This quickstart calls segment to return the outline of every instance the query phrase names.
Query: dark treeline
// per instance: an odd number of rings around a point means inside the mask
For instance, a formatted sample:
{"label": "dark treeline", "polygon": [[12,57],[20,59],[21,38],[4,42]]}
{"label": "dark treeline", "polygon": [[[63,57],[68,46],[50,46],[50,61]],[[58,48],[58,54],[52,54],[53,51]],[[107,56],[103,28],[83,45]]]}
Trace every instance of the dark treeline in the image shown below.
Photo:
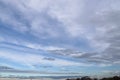
{"label": "dark treeline", "polygon": [[120,80],[120,76],[117,76],[105,78],[99,79],[95,78],[91,78],[87,76],[83,77],[74,79],[65,79],[68,80]]}

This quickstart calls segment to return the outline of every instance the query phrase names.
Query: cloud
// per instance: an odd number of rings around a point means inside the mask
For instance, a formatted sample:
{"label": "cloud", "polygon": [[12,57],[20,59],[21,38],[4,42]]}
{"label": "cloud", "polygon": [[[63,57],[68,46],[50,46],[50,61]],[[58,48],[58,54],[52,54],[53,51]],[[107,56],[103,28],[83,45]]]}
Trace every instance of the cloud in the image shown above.
{"label": "cloud", "polygon": [[[94,1],[90,2],[87,0],[62,0],[58,1],[58,0],[54,1],[46,0],[31,0],[23,1],[25,0],[18,1],[20,0],[15,0],[12,2],[9,0],[1,0],[0,3],[2,4],[0,7],[0,22],[4,24],[4,27],[6,27],[15,31],[19,33],[19,35],[14,36],[9,34],[5,32],[2,34],[6,34],[3,38],[1,36],[0,38],[0,42],[2,41],[14,44],[19,45],[37,50],[43,50],[51,54],[62,56],[66,56],[68,58],[73,58],[81,62],[78,63],[82,65],[81,61],[83,61],[86,63],[105,65],[109,65],[120,64],[119,60],[120,54],[119,55],[120,49],[119,41],[120,39],[120,31],[119,22],[120,18],[119,14],[120,14],[119,6],[120,2],[118,0],[114,1],[105,0],[98,1],[100,0],[92,0]],[[48,60],[43,60],[44,58],[43,56],[29,55],[25,55],[23,60],[21,59],[16,61],[23,62],[32,64],[36,63],[40,63],[39,61],[43,61],[42,63],[52,63]],[[68,65],[72,65],[75,63],[74,62],[62,60],[63,59],[55,59],[53,62],[54,64],[63,65],[63,64]],[[1,53],[1,56],[4,56],[5,58],[15,60],[16,58],[12,56],[7,57]],[[15,55],[18,56],[23,57],[23,56],[19,54]],[[12,55],[12,53],[11,53],[7,53],[5,54]],[[28,57],[27,56],[31,57],[33,59],[28,59]],[[35,61],[34,60],[35,58],[39,60]],[[21,36],[25,35],[24,36],[26,37],[19,37]],[[82,64],[85,65],[87,64]]]}
{"label": "cloud", "polygon": [[62,59],[58,58],[48,58],[47,56],[40,54],[34,54],[31,52],[25,52],[27,51],[23,52],[25,51],[21,52],[23,51],[19,52],[16,52],[12,51],[12,52],[1,50],[0,53],[0,59],[6,59],[11,61],[12,62],[18,62],[19,64],[26,65],[30,67],[32,67],[32,65],[40,64],[43,65],[41,64],[45,65],[43,64],[47,65],[62,66],[67,66],[78,65],[82,65],[79,63],[75,62]]}
{"label": "cloud", "polygon": [[45,46],[38,44],[25,43],[24,46],[35,49],[38,49],[39,51],[39,49],[47,51],[48,50],[61,50],[65,48],[54,46]]}
{"label": "cloud", "polygon": [[94,38],[101,43],[108,44],[108,45],[104,50],[102,53],[104,53],[103,57],[108,57],[110,61],[113,61],[114,62],[119,60],[119,46],[120,48],[119,41],[119,36],[120,38],[119,33],[120,33],[119,28],[120,30],[119,25],[119,21],[120,19],[119,14],[119,10],[107,10],[109,11],[100,12],[102,13],[98,14],[96,18],[94,18],[95,23],[94,21],[93,25],[97,25],[99,27],[96,27],[96,28],[99,33],[100,34],[95,35],[97,36],[101,36],[99,37]]}
{"label": "cloud", "polygon": [[40,67],[45,68],[50,68],[54,66],[46,65],[32,65],[36,68],[42,68]]}
{"label": "cloud", "polygon": [[51,50],[47,51],[50,52],[52,54],[59,55],[64,57],[65,56],[75,59],[81,62],[83,61],[87,64],[91,64],[95,65],[96,64],[102,67],[109,66],[116,64],[119,64],[119,55],[118,58],[112,56],[111,58],[107,53],[103,54],[99,53],[88,53],[71,50],[67,50],[65,49],[63,50]]}
{"label": "cloud", "polygon": [[[11,3],[8,7],[7,5],[9,4],[6,4],[10,2],[8,1],[9,2],[4,1],[0,1],[0,3],[3,5],[0,6],[1,10],[0,13],[1,11],[0,15],[0,19],[2,23],[6,24],[7,27],[8,25],[10,29],[10,27],[13,28],[15,30],[22,32],[28,31],[27,30],[27,25],[25,24],[21,21],[23,19],[19,20],[21,19],[17,19],[17,17],[20,17],[21,13],[17,10],[18,9],[14,7],[13,9],[12,6],[13,8],[12,4]],[[8,15],[8,13],[9,13],[9,14]]]}
{"label": "cloud", "polygon": [[[69,0],[63,1],[47,1],[49,0],[43,1],[44,0],[40,1],[38,0],[34,1],[32,0],[24,2],[25,1],[20,1],[16,0],[14,3],[14,4],[8,0],[9,1],[0,1],[5,4],[6,8],[6,9],[1,12],[5,11],[6,12],[4,13],[1,13],[1,20],[2,20],[6,17],[8,18],[4,21],[2,22],[10,24],[9,23],[9,21],[11,26],[9,28],[17,30],[19,33],[19,30],[25,32],[26,32],[30,35],[32,35],[38,38],[40,39],[38,40],[43,40],[47,42],[49,41],[50,42],[45,44],[47,44],[60,46],[64,47],[64,46],[68,47],[76,46],[71,42],[80,41],[79,39],[75,38],[75,39],[70,36],[75,35],[76,35],[80,34],[75,32],[79,32],[83,31],[82,27],[77,26],[80,24],[75,23],[74,18],[77,18],[79,15],[78,10],[76,9],[80,8],[79,3],[83,4],[78,0],[72,1],[73,0],[67,1]],[[26,27],[17,27],[21,25],[24,25]],[[7,11],[9,10],[11,14],[9,14],[7,15],[8,12]],[[2,16],[2,14],[5,14],[5,17]],[[81,31],[78,30],[80,27]],[[9,5],[6,4],[9,3]],[[62,8],[60,7],[63,6]],[[19,11],[19,15],[18,13]],[[19,23],[20,25],[18,25]],[[58,4],[60,5],[57,5]],[[62,9],[63,8],[65,9]],[[72,10],[69,10],[70,9]],[[32,14],[29,14],[30,13]],[[14,20],[11,20],[12,19]],[[61,43],[63,44],[60,44]]]}
{"label": "cloud", "polygon": [[13,70],[14,68],[6,66],[0,66],[0,70]]}
{"label": "cloud", "polygon": [[54,60],[56,59],[48,57],[44,57],[43,60],[55,61]]}

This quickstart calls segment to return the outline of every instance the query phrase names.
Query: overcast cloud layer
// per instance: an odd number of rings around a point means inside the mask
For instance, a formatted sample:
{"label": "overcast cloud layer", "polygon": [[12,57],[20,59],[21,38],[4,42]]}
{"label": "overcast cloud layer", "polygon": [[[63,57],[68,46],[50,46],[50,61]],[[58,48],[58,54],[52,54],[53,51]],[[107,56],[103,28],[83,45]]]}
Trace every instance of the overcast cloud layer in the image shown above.
{"label": "overcast cloud layer", "polygon": [[[25,67],[29,67],[31,69],[39,69],[44,71],[46,70],[57,71],[80,72],[78,71],[85,72],[93,72],[88,70],[94,67],[97,67],[96,71],[100,72],[102,68],[104,73],[106,69],[110,69],[111,71],[120,70],[119,66],[120,64],[120,7],[120,0],[90,0],[92,1],[86,0],[53,0],[55,1],[47,0],[0,0],[0,48],[1,46],[0,53],[0,65],[12,66],[12,67],[20,69],[29,69]],[[66,70],[66,66],[71,68]],[[85,67],[85,69],[82,68]]]}

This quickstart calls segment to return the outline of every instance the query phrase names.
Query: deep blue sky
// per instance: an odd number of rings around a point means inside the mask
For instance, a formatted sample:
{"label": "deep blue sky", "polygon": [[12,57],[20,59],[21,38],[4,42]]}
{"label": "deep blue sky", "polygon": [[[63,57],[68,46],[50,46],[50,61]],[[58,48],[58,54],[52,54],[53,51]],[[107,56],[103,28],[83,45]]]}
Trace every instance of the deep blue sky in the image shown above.
{"label": "deep blue sky", "polygon": [[56,1],[47,0],[0,0],[0,66],[5,66],[20,70],[34,70],[47,72],[70,73],[79,73],[82,75],[96,75],[100,76],[105,75],[116,75],[120,73],[120,35],[120,0],[54,0]]}

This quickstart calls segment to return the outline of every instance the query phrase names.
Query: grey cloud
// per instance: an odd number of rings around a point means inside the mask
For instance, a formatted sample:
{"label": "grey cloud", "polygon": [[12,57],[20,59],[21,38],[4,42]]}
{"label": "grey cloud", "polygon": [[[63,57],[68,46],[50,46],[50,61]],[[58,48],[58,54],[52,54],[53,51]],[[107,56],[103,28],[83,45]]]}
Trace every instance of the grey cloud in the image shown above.
{"label": "grey cloud", "polygon": [[80,58],[78,59],[85,58],[89,58],[93,56],[97,55],[97,53],[89,53],[77,51],[69,49],[66,49],[62,50],[49,50],[48,52],[52,53],[53,54],[59,55],[72,57],[75,58]]}
{"label": "grey cloud", "polygon": [[0,70],[13,70],[14,68],[6,66],[0,66]]}
{"label": "grey cloud", "polygon": [[[96,33],[96,38],[94,38],[99,44],[99,40],[101,44],[102,45],[105,45],[101,43],[103,42],[104,43],[106,43],[110,45],[106,48],[105,48],[103,52],[101,52],[101,54],[103,58],[108,58],[107,62],[108,61],[110,61],[111,64],[115,63],[115,62],[120,60],[120,25],[119,27],[120,23],[120,11],[118,10],[111,10],[109,11],[110,10],[102,12],[101,12],[99,16],[98,14],[96,18],[94,18],[94,21],[96,22],[91,22],[92,25],[97,26],[95,27],[98,31],[97,35]],[[102,60],[102,59],[100,60],[101,62]],[[106,59],[103,59],[103,61],[104,60]]]}
{"label": "grey cloud", "polygon": [[43,60],[54,61],[56,59],[49,57],[44,57]]}
{"label": "grey cloud", "polygon": [[115,64],[116,61],[118,65],[119,61],[118,63],[119,59],[119,56],[117,55],[112,55],[105,53],[87,53],[83,52],[85,53],[81,52],[72,50],[66,49],[68,50],[53,50],[49,52],[52,54],[63,56],[66,56],[74,59],[81,60],[82,60],[87,63],[98,64],[102,65],[100,64],[104,65],[102,64],[106,65],[110,65]]}
{"label": "grey cloud", "polygon": [[10,5],[8,0],[8,2],[1,0],[0,3],[1,4],[0,7],[0,13],[1,11],[0,16],[0,22],[1,22],[10,28],[21,32],[25,32],[29,30],[28,29],[27,24],[25,19],[23,18],[22,17],[23,14],[21,12],[18,8],[18,6],[14,7],[10,2]]}
{"label": "grey cloud", "polygon": [[98,53],[84,53],[82,54],[75,57],[76,58],[89,58],[96,55]]}
{"label": "grey cloud", "polygon": [[53,66],[45,65],[31,65],[34,66],[36,68],[51,68]]}
{"label": "grey cloud", "polygon": [[65,56],[69,56],[78,55],[82,52],[72,50],[70,49],[65,49],[61,50],[49,50],[47,51],[53,54]]}

